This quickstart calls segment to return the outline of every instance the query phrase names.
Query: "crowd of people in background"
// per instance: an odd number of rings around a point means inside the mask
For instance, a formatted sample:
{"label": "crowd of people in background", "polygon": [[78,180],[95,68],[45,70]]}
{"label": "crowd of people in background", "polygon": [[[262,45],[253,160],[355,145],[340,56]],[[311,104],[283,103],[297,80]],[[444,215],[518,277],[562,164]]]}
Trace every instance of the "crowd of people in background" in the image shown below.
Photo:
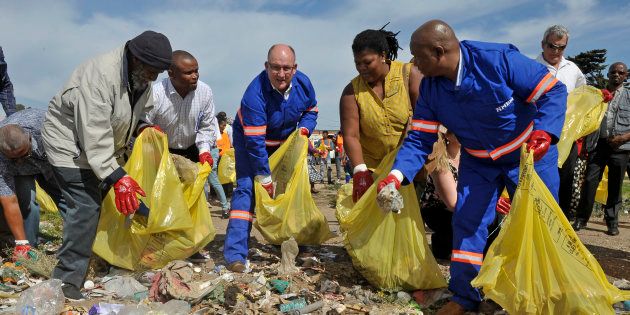
{"label": "crowd of people in background", "polygon": [[[152,129],[167,136],[169,152],[212,167],[207,189],[214,191],[228,225],[223,253],[228,270],[242,273],[246,268],[249,237],[255,215],[255,183],[260,184],[272,199],[275,195],[274,178],[269,166],[269,158],[294,131],[309,138],[308,167],[311,193],[318,193],[316,185],[352,182],[352,197],[356,203],[373,184],[379,192],[411,184],[416,186],[423,219],[432,232],[431,249],[437,259],[450,259],[452,301],[444,307],[444,312],[460,313],[476,309],[482,297],[478,290],[470,286],[470,280],[478,273],[484,254],[496,233],[500,219],[509,213],[511,197],[517,185],[521,144],[533,152],[536,170],[576,230],[585,228],[593,210],[596,188],[608,166],[608,198],[603,210],[609,236],[619,235],[619,214],[623,207],[622,185],[630,157],[630,89],[624,85],[629,72],[624,62],[614,62],[608,69],[605,95],[610,94],[609,107],[598,131],[574,143],[567,161],[558,169],[556,144],[562,131],[568,93],[588,83],[577,65],[563,57],[571,36],[566,26],[552,25],[542,35],[540,55],[534,60],[522,55],[514,45],[459,40],[450,25],[435,19],[422,25],[411,36],[411,62],[396,61],[400,47],[395,33],[384,29],[366,30],[356,35],[351,46],[357,75],[340,91],[340,130],[315,131],[319,112],[314,88],[308,76],[297,69],[296,52],[289,44],[275,44],[268,51],[264,69],[250,81],[233,120],[224,112],[216,112],[212,88],[199,79],[199,61],[186,50],[172,50],[168,37],[148,30],[107,53],[81,63],[45,109],[17,110],[2,48],[0,54],[0,181],[1,233],[12,242],[14,257],[24,256],[38,244],[39,210],[35,200],[35,180],[54,199],[64,220],[63,240],[53,277],[62,280],[65,297],[79,300],[91,255],[103,196],[114,190],[116,207],[124,216],[133,213],[141,206],[137,195],[146,196],[143,188],[122,169],[128,154],[128,145],[145,130]],[[222,155],[234,148],[237,178],[233,190],[219,182],[217,167]],[[395,163],[387,178],[376,184],[372,173],[389,155],[395,155]],[[584,187],[576,187],[576,163],[580,158],[587,158]],[[197,252],[189,260],[202,263],[209,258]],[[164,70],[169,76],[153,83]]]}

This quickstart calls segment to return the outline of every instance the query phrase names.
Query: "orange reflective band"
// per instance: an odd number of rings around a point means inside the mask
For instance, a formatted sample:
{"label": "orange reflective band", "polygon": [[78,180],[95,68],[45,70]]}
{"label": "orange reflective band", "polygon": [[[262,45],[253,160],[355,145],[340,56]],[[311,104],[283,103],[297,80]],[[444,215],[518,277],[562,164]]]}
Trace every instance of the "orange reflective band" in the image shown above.
{"label": "orange reflective band", "polygon": [[477,265],[482,265],[483,259],[483,255],[484,254],[465,251],[457,250],[453,250],[452,253],[451,261],[458,262],[467,263]]}
{"label": "orange reflective band", "polygon": [[265,135],[266,133],[266,125],[262,125],[264,126],[243,126],[244,130],[244,134],[247,136],[252,136]]}
{"label": "orange reflective band", "polygon": [[542,95],[548,91],[555,85],[558,80],[550,73],[546,74],[543,78],[538,84],[527,99],[526,102],[528,103],[532,103],[537,101]]}
{"label": "orange reflective band", "polygon": [[319,111],[317,106],[314,106],[306,110],[308,112],[317,112]]}
{"label": "orange reflective band", "polygon": [[440,123],[436,121],[416,120],[412,120],[412,124],[411,127],[412,130],[425,132],[432,133],[437,133],[439,129],[439,125]]}
{"label": "orange reflective band", "polygon": [[253,216],[249,211],[237,210],[231,210],[230,213],[230,219],[234,219],[243,220],[251,222],[253,221]]}
{"label": "orange reflective band", "polygon": [[265,140],[266,147],[267,146],[280,146],[283,142],[284,144],[284,140]]}
{"label": "orange reflective band", "polygon": [[518,149],[525,141],[527,141],[530,135],[533,130],[533,121],[528,126],[518,137],[511,141],[489,152],[485,150],[476,150],[465,148],[466,151],[473,156],[480,158],[491,158],[493,161]]}

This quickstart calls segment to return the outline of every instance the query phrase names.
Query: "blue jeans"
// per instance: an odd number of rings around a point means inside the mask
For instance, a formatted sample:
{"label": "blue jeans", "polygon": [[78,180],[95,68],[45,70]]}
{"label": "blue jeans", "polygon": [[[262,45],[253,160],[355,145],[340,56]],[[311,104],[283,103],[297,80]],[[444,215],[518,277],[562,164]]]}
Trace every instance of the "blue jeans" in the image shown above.
{"label": "blue jeans", "polygon": [[219,181],[218,176],[218,172],[219,152],[218,148],[216,148],[211,150],[211,154],[214,162],[212,167],[212,171],[208,177],[208,184],[212,187],[219,198],[221,204],[222,210],[229,210],[229,205],[225,193],[222,186]]}

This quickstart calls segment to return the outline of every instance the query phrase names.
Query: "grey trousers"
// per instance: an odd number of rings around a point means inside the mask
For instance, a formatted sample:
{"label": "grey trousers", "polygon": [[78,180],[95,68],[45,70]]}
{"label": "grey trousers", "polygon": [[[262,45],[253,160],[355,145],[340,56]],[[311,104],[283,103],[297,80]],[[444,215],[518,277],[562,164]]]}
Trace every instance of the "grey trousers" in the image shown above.
{"label": "grey trousers", "polygon": [[98,224],[102,199],[99,187],[100,181],[92,171],[88,169],[53,167],[54,175],[66,204],[58,209],[64,221],[63,242],[57,254],[59,261],[53,272],[53,278],[60,279],[64,283],[68,283],[81,288],[86,277]]}

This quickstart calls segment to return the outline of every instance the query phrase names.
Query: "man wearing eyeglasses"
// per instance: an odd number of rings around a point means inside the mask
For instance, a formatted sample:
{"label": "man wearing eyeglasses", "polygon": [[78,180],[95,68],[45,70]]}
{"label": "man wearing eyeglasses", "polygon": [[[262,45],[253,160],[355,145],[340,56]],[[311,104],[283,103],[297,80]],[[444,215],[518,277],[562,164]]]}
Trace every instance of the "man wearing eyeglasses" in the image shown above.
{"label": "man wearing eyeglasses", "polygon": [[[586,84],[586,79],[584,75],[577,65],[563,56],[569,40],[569,32],[567,28],[561,25],[553,25],[546,30],[541,43],[542,53],[538,56],[536,60],[547,67],[550,73],[567,87],[567,92],[570,93],[573,89]],[[574,173],[578,155],[578,145],[574,143],[568,156],[561,168],[559,170],[560,177],[559,194],[559,205],[570,222],[574,219],[574,214],[571,203],[573,192],[573,185]]]}
{"label": "man wearing eyeglasses", "polygon": [[271,197],[274,198],[274,187],[268,160],[269,156],[297,129],[304,135],[308,137],[315,128],[318,110],[314,89],[308,77],[297,69],[295,53],[291,46],[284,44],[276,44],[269,49],[265,70],[255,77],[244,93],[233,127],[233,144],[235,151],[237,186],[233,194],[224,248],[224,256],[229,270],[242,273],[246,268],[249,235],[252,227],[254,207],[254,181],[259,182]]}
{"label": "man wearing eyeglasses", "polygon": [[31,198],[35,193],[35,179],[40,185],[53,199],[58,204],[61,200],[61,195],[52,174],[52,169],[44,151],[41,131],[46,111],[35,109],[27,109],[15,113],[0,123],[0,208],[4,217],[0,226],[0,232],[3,240],[12,238],[16,241],[13,253],[13,259],[27,258],[32,245],[36,247],[39,228],[39,209],[31,204]]}

